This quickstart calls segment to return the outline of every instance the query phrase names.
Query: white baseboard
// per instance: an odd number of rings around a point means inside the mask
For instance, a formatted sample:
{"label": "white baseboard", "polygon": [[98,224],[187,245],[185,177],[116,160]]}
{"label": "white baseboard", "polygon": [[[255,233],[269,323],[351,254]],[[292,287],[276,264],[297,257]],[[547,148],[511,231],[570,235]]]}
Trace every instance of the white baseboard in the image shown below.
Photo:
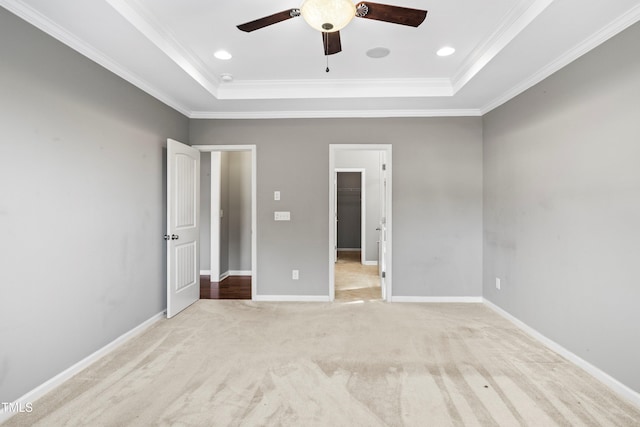
{"label": "white baseboard", "polygon": [[405,303],[403,302],[416,303],[482,303],[484,298],[480,297],[433,297],[411,296],[392,296],[391,301]]}
{"label": "white baseboard", "polygon": [[338,248],[337,251],[339,252],[343,251],[347,251],[351,252],[355,251],[359,252],[363,250],[360,248]]}
{"label": "white baseboard", "polygon": [[[50,392],[81,371],[116,349],[125,343],[143,332],[155,323],[165,317],[165,311],[155,315],[129,331],[125,333],[103,347],[47,381],[28,392],[16,400],[13,404],[18,406],[24,408],[27,403],[32,403],[44,395]],[[12,417],[15,413],[6,411],[0,406],[0,424]]]}
{"label": "white baseboard", "polygon": [[579,367],[597,379],[620,396],[640,409],[640,394],[606,373],[542,334],[485,298],[484,304],[503,317],[511,322],[520,329],[550,349]]}
{"label": "white baseboard", "polygon": [[250,276],[252,275],[252,271],[250,270],[231,270],[227,272],[228,274],[228,276]]}
{"label": "white baseboard", "polygon": [[330,300],[329,296],[325,295],[254,295],[253,299],[254,301],[273,302],[329,302]]}
{"label": "white baseboard", "polygon": [[378,261],[365,261],[364,260],[363,265],[372,266],[376,266],[378,265]]}
{"label": "white baseboard", "polygon": [[[252,271],[250,270],[231,270],[221,274],[218,281],[220,282],[227,278],[227,277],[234,276],[252,276]],[[211,271],[209,270],[200,270],[200,275],[203,276],[211,276]]]}

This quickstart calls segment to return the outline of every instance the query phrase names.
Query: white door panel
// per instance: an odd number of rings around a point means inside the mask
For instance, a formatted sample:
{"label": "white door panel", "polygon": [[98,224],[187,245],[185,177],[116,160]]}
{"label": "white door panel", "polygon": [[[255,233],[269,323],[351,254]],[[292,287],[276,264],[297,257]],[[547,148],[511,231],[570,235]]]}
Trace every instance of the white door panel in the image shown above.
{"label": "white door panel", "polygon": [[200,173],[200,154],[198,150],[173,140],[169,139],[167,146],[167,233],[165,237],[167,241],[167,318],[172,317],[199,299],[199,249]]}

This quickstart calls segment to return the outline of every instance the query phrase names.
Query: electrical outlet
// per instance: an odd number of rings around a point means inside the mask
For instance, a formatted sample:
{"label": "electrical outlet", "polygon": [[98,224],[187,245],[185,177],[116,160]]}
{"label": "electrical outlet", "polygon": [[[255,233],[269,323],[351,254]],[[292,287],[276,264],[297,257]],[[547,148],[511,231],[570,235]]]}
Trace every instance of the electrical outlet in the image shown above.
{"label": "electrical outlet", "polygon": [[281,195],[280,191],[274,191],[274,199],[275,201],[279,201],[281,199]]}
{"label": "electrical outlet", "polygon": [[299,270],[292,270],[292,279],[295,280],[299,280]]}
{"label": "electrical outlet", "polygon": [[501,289],[501,279],[496,277],[495,282],[496,289],[499,290]]}

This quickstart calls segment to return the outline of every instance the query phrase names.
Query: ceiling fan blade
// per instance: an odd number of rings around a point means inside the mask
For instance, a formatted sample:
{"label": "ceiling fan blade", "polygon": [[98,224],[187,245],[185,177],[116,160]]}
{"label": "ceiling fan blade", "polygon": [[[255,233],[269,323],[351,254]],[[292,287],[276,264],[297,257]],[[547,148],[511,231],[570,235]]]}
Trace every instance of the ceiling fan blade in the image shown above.
{"label": "ceiling fan blade", "polygon": [[427,10],[422,10],[382,4],[366,2],[361,2],[356,5],[356,17],[372,19],[387,22],[415,27],[418,27],[424,20],[427,14]]}
{"label": "ceiling fan blade", "polygon": [[335,54],[341,52],[341,43],[339,30],[335,32],[322,32],[324,51],[325,55],[330,55]]}
{"label": "ceiling fan blade", "polygon": [[239,30],[246,32],[251,32],[268,26],[276,23],[281,22],[300,15],[299,9],[291,9],[268,16],[249,22],[236,26]]}

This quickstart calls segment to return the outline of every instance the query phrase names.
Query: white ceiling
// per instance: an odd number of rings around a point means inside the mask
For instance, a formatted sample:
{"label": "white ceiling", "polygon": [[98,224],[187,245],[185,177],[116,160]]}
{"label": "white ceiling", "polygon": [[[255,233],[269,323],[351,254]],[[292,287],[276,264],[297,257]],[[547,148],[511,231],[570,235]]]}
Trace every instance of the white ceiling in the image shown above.
{"label": "white ceiling", "polygon": [[[446,116],[481,115],[498,106],[639,20],[640,0],[379,0],[375,2],[428,10],[426,21],[418,29],[365,19],[355,19],[341,32],[342,52],[329,57],[330,72],[326,74],[321,35],[300,18],[295,18],[249,33],[238,30],[236,25],[278,12],[299,7],[303,0],[239,1],[181,0],[0,0],[1,5],[179,111],[192,118],[346,117]],[[389,48],[391,55],[380,59],[368,58],[365,51],[376,47]],[[449,57],[438,57],[435,51],[446,45],[454,47],[457,53]],[[234,55],[230,61],[214,59],[213,53],[223,48]],[[226,73],[233,75],[233,82],[223,82],[219,76]]]}

